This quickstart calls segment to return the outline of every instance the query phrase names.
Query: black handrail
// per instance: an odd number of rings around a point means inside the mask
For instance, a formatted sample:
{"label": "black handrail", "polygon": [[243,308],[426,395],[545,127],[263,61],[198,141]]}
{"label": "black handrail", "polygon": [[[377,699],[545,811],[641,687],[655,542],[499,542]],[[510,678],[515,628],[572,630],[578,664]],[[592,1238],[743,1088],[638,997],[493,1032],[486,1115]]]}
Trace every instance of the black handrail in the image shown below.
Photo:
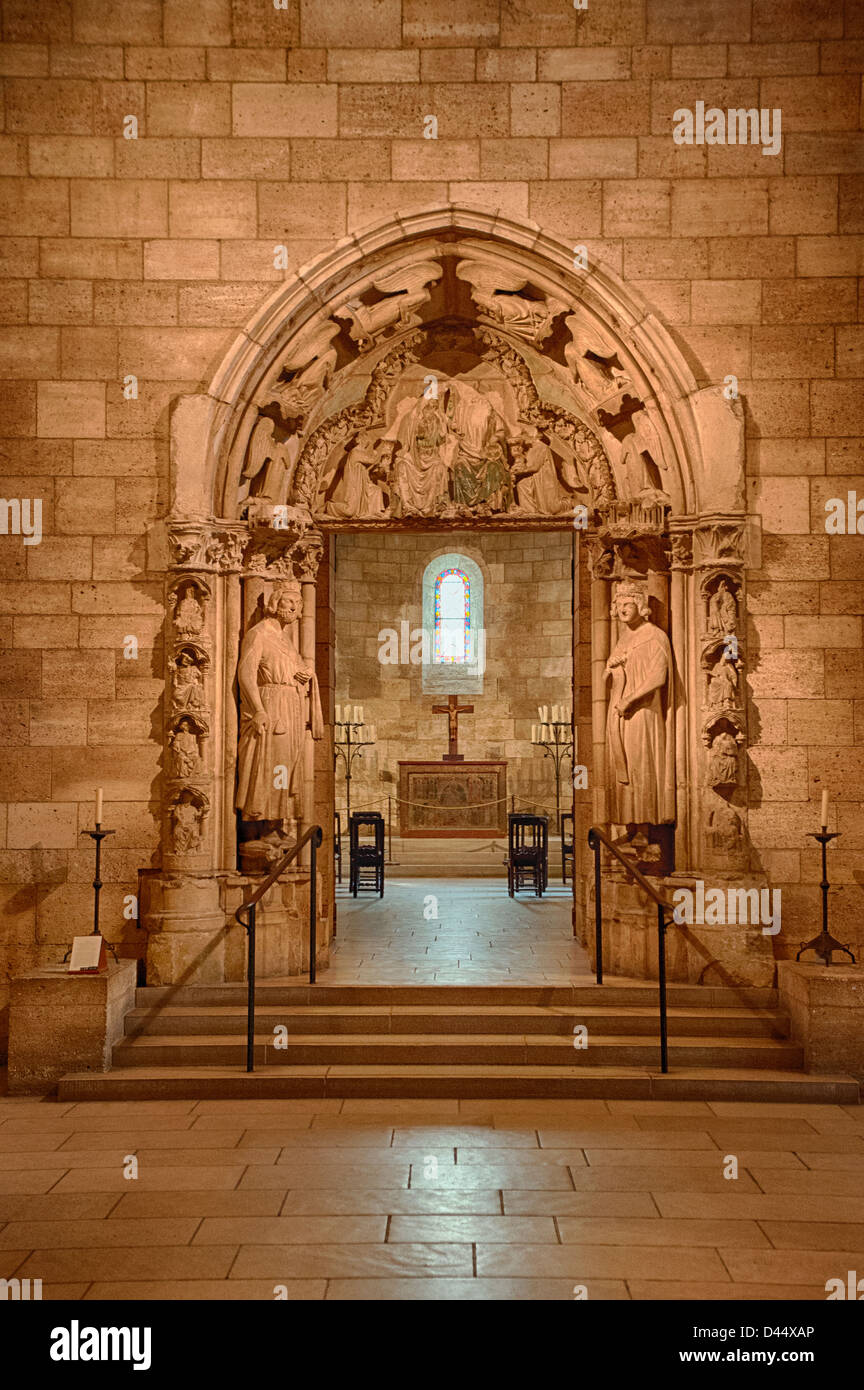
{"label": "black handrail", "polygon": [[619,861],[631,877],[649,896],[657,905],[658,949],[658,975],[660,1028],[661,1073],[668,1073],[668,1032],[667,1007],[665,933],[667,927],[666,912],[674,912],[674,905],[666,900],[646,877],[610,840],[603,830],[593,825],[588,832],[588,843],[594,854],[595,884],[595,972],[596,982],[602,985],[602,933],[601,844],[605,846]]}
{"label": "black handrail", "polygon": [[[311,826],[300,838],[278,861],[252,895],[234,914],[237,921],[247,932],[248,951],[247,960],[247,1031],[246,1072],[251,1073],[254,1067],[255,977],[256,911],[258,902],[281,875],[284,870],[298,855],[308,842],[311,846],[310,882],[309,946],[310,954],[309,976],[311,985],[316,982],[317,928],[317,849],[321,846],[323,835],[321,826]],[[248,921],[241,915],[248,912]]]}

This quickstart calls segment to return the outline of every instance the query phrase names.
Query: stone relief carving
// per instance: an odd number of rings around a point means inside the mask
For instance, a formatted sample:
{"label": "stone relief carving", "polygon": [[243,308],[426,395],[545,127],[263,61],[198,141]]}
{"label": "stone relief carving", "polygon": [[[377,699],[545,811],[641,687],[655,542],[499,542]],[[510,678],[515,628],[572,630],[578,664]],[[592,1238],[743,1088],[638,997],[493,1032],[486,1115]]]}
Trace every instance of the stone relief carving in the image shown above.
{"label": "stone relief carving", "polygon": [[472,298],[480,313],[480,318],[502,327],[536,345],[541,345],[550,334],[555,318],[569,308],[566,302],[553,296],[527,297],[517,293],[528,285],[528,278],[520,273],[510,272],[498,265],[479,260],[462,260],[456,267],[456,276],[470,285]]}
{"label": "stone relief carving", "polygon": [[444,272],[442,266],[434,261],[412,262],[381,275],[370,277],[366,290],[373,288],[386,297],[369,305],[357,294],[333,311],[333,317],[348,322],[350,336],[362,351],[372,347],[389,332],[419,324],[422,320],[415,310],[429,301],[431,294],[429,287],[442,278]]}
{"label": "stone relief carving", "polygon": [[174,592],[173,626],[177,637],[185,640],[199,637],[204,627],[205,613],[203,601],[198,598],[198,587],[194,580],[188,583],[178,585]]}
{"label": "stone relief carving", "polygon": [[631,378],[620,362],[616,343],[597,322],[578,309],[564,320],[571,339],[564,349],[565,358],[572,373],[593,403],[608,402],[612,397],[619,396],[625,387],[630,384]]}
{"label": "stone relief carving", "polygon": [[184,788],[173,803],[171,810],[172,846],[175,855],[184,855],[198,852],[201,848],[203,840],[203,821],[209,810],[208,798],[199,789]]}
{"label": "stone relief carving", "polygon": [[256,519],[284,502],[290,489],[298,447],[298,440],[292,437],[280,443],[275,437],[275,423],[270,417],[261,415],[252,431],[240,482],[247,485],[249,502],[245,511],[251,519]]}
{"label": "stone relief carving", "polygon": [[727,788],[736,785],[738,780],[738,743],[734,735],[722,728],[714,737],[710,744],[707,781],[709,786]]}
{"label": "stone relief carving", "polygon": [[707,632],[713,635],[729,635],[737,633],[738,613],[738,603],[728,578],[722,574],[718,580],[716,586],[708,596],[707,619]]}
{"label": "stone relief carving", "polygon": [[[241,566],[244,551],[248,541],[248,529],[242,524],[177,523],[169,527],[168,535],[172,566],[176,569],[213,570],[222,573],[238,570]],[[209,596],[209,590],[203,580],[197,580],[197,586],[203,595]]]}
{"label": "stone relief carving", "polygon": [[691,568],[693,561],[693,547],[692,534],[688,532],[671,531],[669,539],[670,545],[670,569],[686,570]]}
{"label": "stone relief carving", "polygon": [[738,684],[738,669],[741,663],[720,657],[708,678],[708,703],[711,708],[733,709],[739,705]]}
{"label": "stone relief carving", "polygon": [[706,826],[708,844],[713,850],[736,856],[742,852],[744,844],[743,827],[740,815],[729,804],[717,798],[708,813]]}
{"label": "stone relief carving", "polygon": [[694,532],[694,553],[697,564],[701,566],[716,565],[731,561],[742,564],[744,560],[743,547],[745,526],[742,520],[717,520],[697,527]]}
{"label": "stone relief carving", "polygon": [[200,769],[200,749],[199,738],[192,720],[187,717],[180,720],[168,738],[172,751],[172,767],[174,776],[185,779],[196,775]]}
{"label": "stone relief carving", "polygon": [[195,711],[202,711],[206,704],[204,686],[204,669],[208,663],[206,655],[194,647],[188,646],[180,649],[174,660],[174,669],[172,685],[172,710],[173,714]]}
{"label": "stone relief carving", "polygon": [[336,368],[337,352],[332,341],[340,331],[339,325],[328,318],[313,325],[308,331],[301,334],[289,355],[282,361],[278,378],[265,395],[262,404],[274,404],[278,407],[284,424],[288,426],[307,417],[326,392]]}

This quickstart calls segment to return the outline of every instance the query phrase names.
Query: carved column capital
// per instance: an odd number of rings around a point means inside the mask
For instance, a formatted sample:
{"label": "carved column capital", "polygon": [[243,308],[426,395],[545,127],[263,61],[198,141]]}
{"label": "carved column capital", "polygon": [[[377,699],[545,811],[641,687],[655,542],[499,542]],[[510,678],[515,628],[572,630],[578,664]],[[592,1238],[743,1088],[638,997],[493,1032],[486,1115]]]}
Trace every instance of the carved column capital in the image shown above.
{"label": "carved column capital", "polygon": [[746,538],[746,521],[743,516],[730,514],[699,518],[693,531],[693,549],[694,565],[698,568],[734,565],[743,566],[746,562],[745,546]]}

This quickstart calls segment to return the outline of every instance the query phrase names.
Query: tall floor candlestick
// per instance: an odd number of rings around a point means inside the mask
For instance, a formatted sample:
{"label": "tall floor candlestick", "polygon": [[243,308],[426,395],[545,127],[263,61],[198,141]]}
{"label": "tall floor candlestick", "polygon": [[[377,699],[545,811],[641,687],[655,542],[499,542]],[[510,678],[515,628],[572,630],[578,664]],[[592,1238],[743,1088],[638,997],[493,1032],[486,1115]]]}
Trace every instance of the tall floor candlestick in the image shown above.
{"label": "tall floor candlestick", "polygon": [[[821,888],[822,896],[822,929],[820,934],[803,944],[796,956],[796,962],[806,950],[812,950],[824,960],[826,966],[831,966],[832,951],[839,950],[850,956],[852,963],[856,963],[856,958],[848,946],[844,945],[831,935],[828,929],[828,893],[830,885],[827,874],[827,844],[838,836],[840,832],[827,832],[823,825],[822,831],[810,835],[821,844],[822,874]],[[827,819],[827,793],[823,793],[822,813],[823,821]]]}

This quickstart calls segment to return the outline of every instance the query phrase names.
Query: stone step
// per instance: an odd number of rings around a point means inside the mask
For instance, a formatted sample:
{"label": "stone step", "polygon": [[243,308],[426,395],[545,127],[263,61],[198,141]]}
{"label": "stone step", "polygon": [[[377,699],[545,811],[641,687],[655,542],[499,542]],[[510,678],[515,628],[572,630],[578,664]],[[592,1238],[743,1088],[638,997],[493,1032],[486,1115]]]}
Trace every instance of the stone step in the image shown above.
{"label": "stone step", "polygon": [[[288,1050],[292,1066],[414,1066],[428,1064],[459,1067],[482,1064],[495,1066],[650,1067],[658,1064],[659,1044],[657,1038],[640,1040],[626,1036],[594,1036],[585,1050],[575,1049],[571,1038],[530,1035],[471,1034],[435,1035],[333,1035],[297,1034],[291,1037]],[[669,1041],[669,1065],[683,1067],[715,1066],[791,1070],[803,1066],[803,1048],[797,1043],[766,1038],[676,1037]],[[116,1067],[225,1066],[242,1063],[245,1057],[245,1035],[238,1033],[232,1036],[185,1035],[160,1038],[145,1036],[128,1039],[114,1046],[113,1062]],[[286,1049],[275,1048],[272,1034],[255,1036],[255,1065],[280,1065],[286,1061]]]}
{"label": "stone step", "polygon": [[858,1104],[859,1084],[845,1075],[811,1075],[792,1071],[737,1068],[731,1069],[677,1067],[664,1076],[656,1065],[644,1069],[565,1066],[396,1066],[325,1067],[269,1066],[248,1075],[242,1067],[116,1068],[106,1073],[87,1072],[66,1074],[58,1083],[58,1100],[66,1102],[92,1100],[357,1098],[498,1099],[645,1099]]}
{"label": "stone step", "polygon": [[[657,982],[615,979],[598,986],[590,975],[568,986],[492,985],[343,985],[309,984],[301,980],[267,980],[256,984],[257,1008],[303,1006],[413,1006],[484,1007],[513,1006],[544,1007],[611,1007],[641,1005],[658,1010]],[[706,986],[669,983],[667,990],[668,1008],[739,1008],[776,1009],[777,991],[771,988]],[[209,986],[140,987],[135,994],[137,1007],[149,1009],[167,1006],[216,1007],[246,1005],[246,984],[242,982]]]}
{"label": "stone step", "polygon": [[[288,1005],[275,1009],[271,1006],[256,1009],[256,1031],[263,1036],[282,1026],[290,1033],[389,1035],[473,1033],[571,1035],[575,1024],[585,1024],[590,1035],[612,1034],[656,1038],[659,1026],[657,1009],[643,1005],[611,1007],[581,1005],[577,1008],[524,1006],[410,1006]],[[157,1011],[138,1007],[125,1016],[126,1035],[152,1038],[181,1035],[221,1036],[241,1033],[245,1026],[246,1009],[238,1004],[216,1007],[167,1005]],[[708,1009],[672,1008],[668,1014],[669,1036],[759,1037],[788,1038],[789,1018],[776,1011],[722,1008]]]}

